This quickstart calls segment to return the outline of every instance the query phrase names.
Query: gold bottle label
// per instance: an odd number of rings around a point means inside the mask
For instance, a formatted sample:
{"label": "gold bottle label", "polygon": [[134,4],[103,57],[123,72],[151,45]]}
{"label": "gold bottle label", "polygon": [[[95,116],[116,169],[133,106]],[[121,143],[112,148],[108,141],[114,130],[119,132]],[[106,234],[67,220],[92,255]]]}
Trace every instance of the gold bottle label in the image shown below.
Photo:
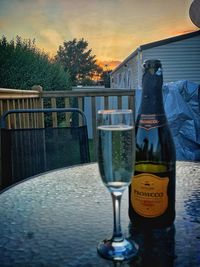
{"label": "gold bottle label", "polygon": [[131,185],[131,202],[135,212],[144,217],[152,218],[155,217],[162,215],[165,211],[167,209],[168,203],[167,186],[168,188],[169,178],[167,177],[163,177],[161,178],[153,174],[146,173],[142,173],[137,175],[133,177]]}

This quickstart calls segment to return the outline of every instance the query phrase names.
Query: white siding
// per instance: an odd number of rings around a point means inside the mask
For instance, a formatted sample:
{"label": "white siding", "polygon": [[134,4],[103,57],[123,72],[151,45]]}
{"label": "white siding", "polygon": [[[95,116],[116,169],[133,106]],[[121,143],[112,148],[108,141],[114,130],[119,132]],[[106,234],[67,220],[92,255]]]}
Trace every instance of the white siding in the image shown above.
{"label": "white siding", "polygon": [[132,65],[131,63],[132,73],[132,80],[131,84],[132,88],[137,89],[138,89],[138,81],[139,77],[138,73],[139,69],[138,71],[138,65],[139,55],[137,54],[131,61]]}
{"label": "white siding", "polygon": [[[181,80],[188,80],[200,84],[200,35],[195,36],[178,41],[172,41],[172,42],[156,46],[142,50],[136,49],[137,53],[134,53],[127,58],[116,71],[112,74],[111,79],[115,82],[111,83],[111,88],[135,88],[133,89],[141,88],[142,70],[142,62],[146,59],[160,59],[163,67],[163,71],[164,83],[176,81]],[[121,80],[119,80],[119,76],[122,76]],[[125,80],[129,80],[129,82]]]}
{"label": "white siding", "polygon": [[180,80],[189,80],[200,84],[200,35],[198,36],[171,43],[147,49],[142,51],[142,60],[153,58],[161,60],[163,66],[163,70],[164,82],[168,82]]}
{"label": "white siding", "polygon": [[123,89],[124,88],[133,89],[137,88],[138,82],[138,55],[134,56],[136,57],[131,57],[127,62],[118,69],[111,75],[111,88],[119,88]]}

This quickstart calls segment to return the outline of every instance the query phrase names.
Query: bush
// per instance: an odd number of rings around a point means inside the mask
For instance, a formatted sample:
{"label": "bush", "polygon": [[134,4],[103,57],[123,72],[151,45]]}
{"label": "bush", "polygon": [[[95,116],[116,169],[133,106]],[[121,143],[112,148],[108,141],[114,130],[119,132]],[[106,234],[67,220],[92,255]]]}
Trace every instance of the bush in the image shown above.
{"label": "bush", "polygon": [[27,40],[22,40],[21,37],[17,36],[15,41],[11,40],[9,43],[6,38],[3,36],[0,40],[0,87],[7,88],[30,89],[33,85],[38,84],[42,86],[44,90],[66,90],[71,88],[70,76],[68,72],[65,72],[63,68],[60,63],[56,62],[52,59],[50,59],[48,55],[36,48],[35,41]]}

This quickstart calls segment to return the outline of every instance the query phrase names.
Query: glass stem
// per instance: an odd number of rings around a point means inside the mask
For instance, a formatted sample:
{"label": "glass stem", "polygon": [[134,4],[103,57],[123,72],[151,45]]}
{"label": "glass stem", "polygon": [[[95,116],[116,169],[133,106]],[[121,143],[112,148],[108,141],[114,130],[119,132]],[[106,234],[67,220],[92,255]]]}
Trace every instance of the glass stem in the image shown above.
{"label": "glass stem", "polygon": [[122,192],[111,192],[112,199],[113,205],[113,214],[114,222],[113,231],[113,235],[112,240],[115,242],[119,242],[123,240],[124,239],[121,228],[120,213],[121,202]]}

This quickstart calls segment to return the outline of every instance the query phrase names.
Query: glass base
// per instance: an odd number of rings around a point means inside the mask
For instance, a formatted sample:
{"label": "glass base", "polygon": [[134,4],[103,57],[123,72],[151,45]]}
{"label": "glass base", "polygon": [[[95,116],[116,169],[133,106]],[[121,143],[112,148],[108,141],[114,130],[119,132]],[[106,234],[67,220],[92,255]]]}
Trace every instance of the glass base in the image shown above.
{"label": "glass base", "polygon": [[112,260],[120,261],[132,259],[134,257],[135,257],[138,251],[138,246],[134,241],[130,241],[126,239],[121,240],[123,241],[116,242],[111,239],[112,240],[104,240],[98,244],[97,250],[101,257]]}

